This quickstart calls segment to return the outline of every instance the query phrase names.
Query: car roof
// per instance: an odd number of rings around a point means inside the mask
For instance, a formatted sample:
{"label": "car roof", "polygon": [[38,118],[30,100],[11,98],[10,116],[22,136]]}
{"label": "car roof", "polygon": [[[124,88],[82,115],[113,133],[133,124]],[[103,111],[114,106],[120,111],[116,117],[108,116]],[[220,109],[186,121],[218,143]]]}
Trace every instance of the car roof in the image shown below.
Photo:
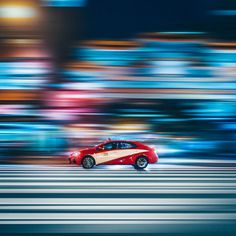
{"label": "car roof", "polygon": [[102,143],[100,144],[105,144],[111,142],[126,142],[138,144],[142,144],[141,143],[137,141],[125,140],[107,140]]}

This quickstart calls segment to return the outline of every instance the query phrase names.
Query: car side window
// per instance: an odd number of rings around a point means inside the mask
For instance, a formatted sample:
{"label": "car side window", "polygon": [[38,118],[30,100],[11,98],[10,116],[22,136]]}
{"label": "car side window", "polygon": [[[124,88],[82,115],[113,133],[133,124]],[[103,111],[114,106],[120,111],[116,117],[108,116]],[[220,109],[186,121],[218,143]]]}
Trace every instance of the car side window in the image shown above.
{"label": "car side window", "polygon": [[104,150],[110,150],[118,148],[117,147],[117,143],[115,142],[111,142],[104,144]]}
{"label": "car side window", "polygon": [[119,148],[122,149],[126,149],[135,148],[136,146],[137,145],[127,142],[120,142],[119,144]]}

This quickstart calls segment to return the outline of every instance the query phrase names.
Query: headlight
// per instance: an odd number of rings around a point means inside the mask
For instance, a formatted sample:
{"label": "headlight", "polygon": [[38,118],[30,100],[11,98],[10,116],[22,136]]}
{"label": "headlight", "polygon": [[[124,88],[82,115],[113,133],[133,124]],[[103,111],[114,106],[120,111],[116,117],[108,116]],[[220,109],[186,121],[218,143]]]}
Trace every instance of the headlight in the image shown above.
{"label": "headlight", "polygon": [[73,156],[78,157],[80,154],[80,152],[75,152],[74,151]]}

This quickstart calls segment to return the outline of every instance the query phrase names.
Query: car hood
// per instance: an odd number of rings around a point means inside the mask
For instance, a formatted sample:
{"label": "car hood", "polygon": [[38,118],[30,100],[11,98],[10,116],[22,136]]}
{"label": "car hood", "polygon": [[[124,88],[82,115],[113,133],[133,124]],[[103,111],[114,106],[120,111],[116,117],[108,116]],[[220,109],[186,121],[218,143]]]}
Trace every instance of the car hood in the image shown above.
{"label": "car hood", "polygon": [[82,152],[86,152],[95,151],[95,148],[83,148],[85,149],[81,149],[78,151]]}

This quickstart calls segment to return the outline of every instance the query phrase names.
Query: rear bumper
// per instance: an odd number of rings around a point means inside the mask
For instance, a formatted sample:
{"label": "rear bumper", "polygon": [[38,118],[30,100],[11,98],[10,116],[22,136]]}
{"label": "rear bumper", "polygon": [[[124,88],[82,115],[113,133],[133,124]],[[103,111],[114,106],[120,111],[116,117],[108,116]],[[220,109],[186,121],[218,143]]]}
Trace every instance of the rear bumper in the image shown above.
{"label": "rear bumper", "polygon": [[152,153],[149,158],[149,163],[152,164],[157,163],[159,159],[159,157],[156,153]]}

